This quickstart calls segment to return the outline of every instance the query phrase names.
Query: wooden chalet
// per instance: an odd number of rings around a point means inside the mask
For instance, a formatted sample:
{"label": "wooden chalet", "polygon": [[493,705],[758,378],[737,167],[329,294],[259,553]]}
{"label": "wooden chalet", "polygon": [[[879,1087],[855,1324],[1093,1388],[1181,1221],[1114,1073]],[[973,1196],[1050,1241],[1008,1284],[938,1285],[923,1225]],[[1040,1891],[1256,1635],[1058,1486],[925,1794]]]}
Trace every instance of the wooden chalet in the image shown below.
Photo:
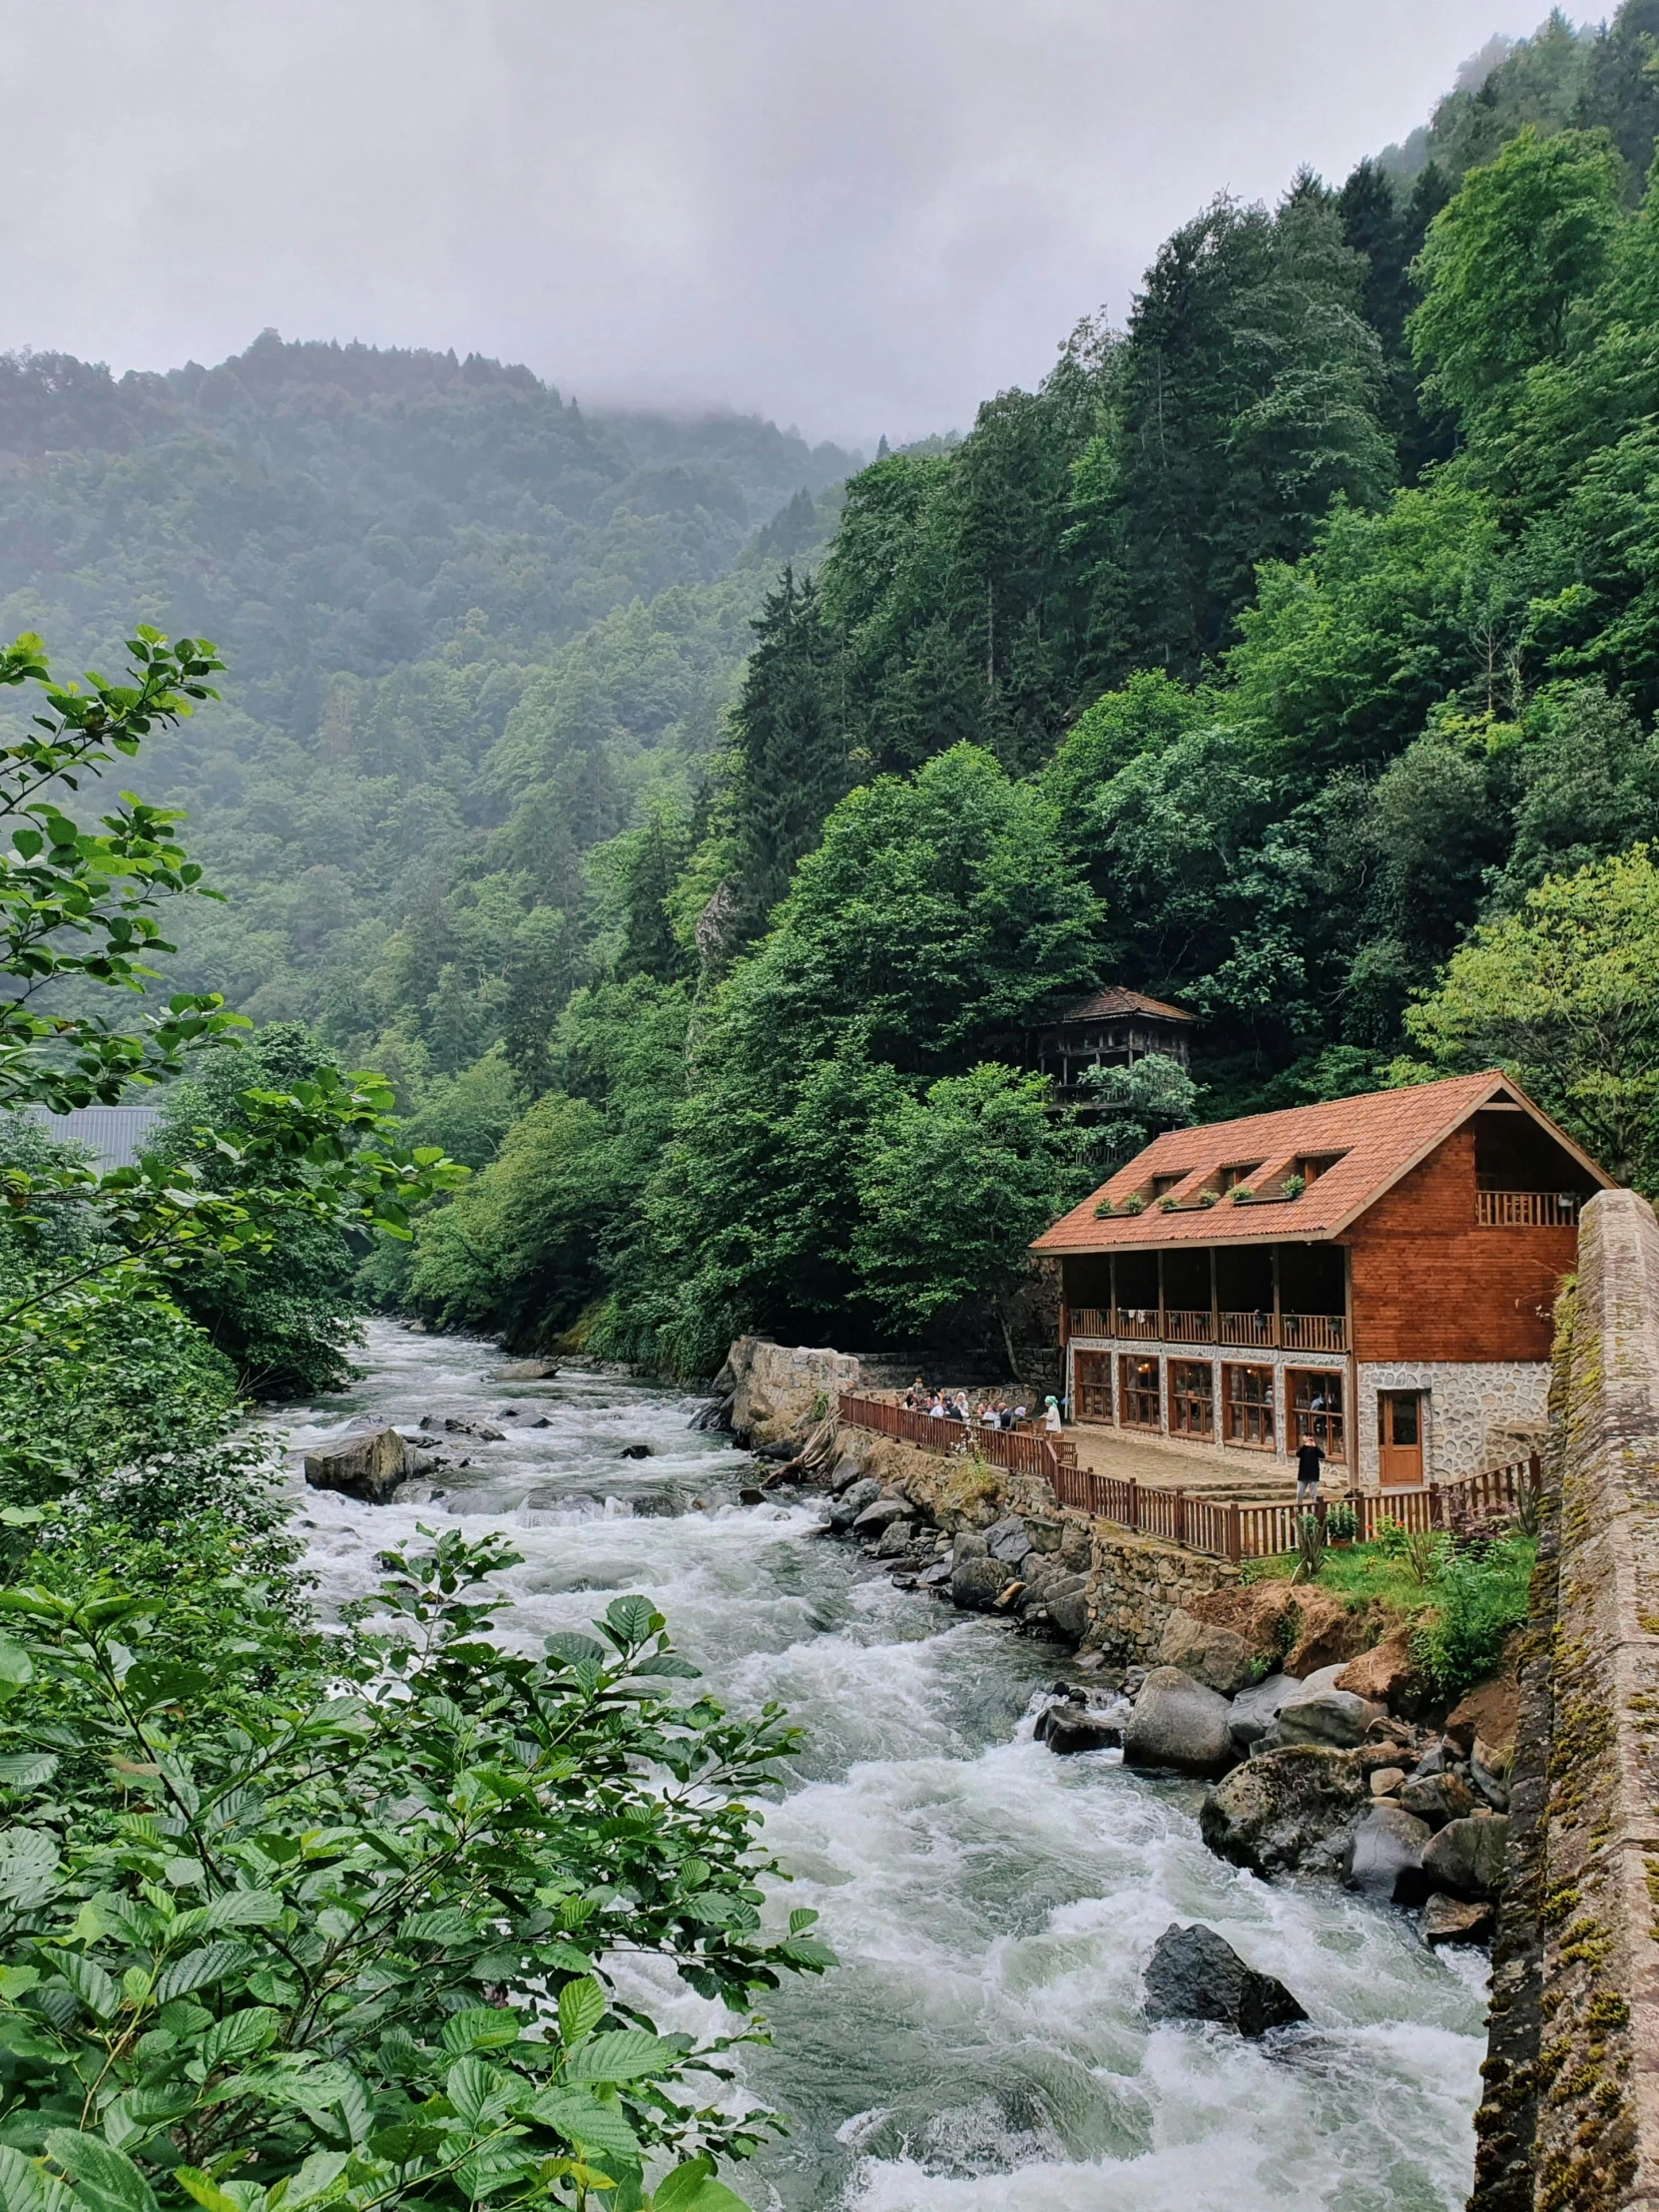
{"label": "wooden chalet", "polygon": [[1062,1265],[1061,1334],[1073,1419],[1286,1459],[1305,1433],[1318,1437],[1337,1471],[1364,1488],[1417,1487],[1509,1459],[1544,1424],[1554,1297],[1575,1264],[1579,1208],[1611,1180],[1499,1070],[1174,1132],[1160,1137],[1034,1244]]}
{"label": "wooden chalet", "polygon": [[1049,1076],[1059,1102],[1087,1107],[1090,1102],[1085,1076],[1094,1068],[1129,1065],[1151,1054],[1162,1054],[1187,1067],[1194,1016],[1170,1004],[1122,986],[1108,985],[1066,1006],[1050,1024],[1029,1033],[1026,1059],[1036,1070]]}

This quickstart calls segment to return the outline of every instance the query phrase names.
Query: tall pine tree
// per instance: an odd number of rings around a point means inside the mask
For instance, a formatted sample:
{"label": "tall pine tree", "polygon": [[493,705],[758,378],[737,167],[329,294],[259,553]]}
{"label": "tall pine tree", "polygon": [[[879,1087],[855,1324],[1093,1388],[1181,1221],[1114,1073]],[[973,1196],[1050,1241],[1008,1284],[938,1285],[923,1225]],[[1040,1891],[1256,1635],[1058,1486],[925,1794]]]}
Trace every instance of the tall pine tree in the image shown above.
{"label": "tall pine tree", "polygon": [[798,581],[788,566],[754,626],[757,639],[734,715],[734,794],[738,851],[736,892],[738,941],[749,941],[764,931],[769,913],[786,892],[796,862],[818,843],[825,819],[849,786],[847,750],[838,708],[834,643],[824,619],[816,583],[810,576]]}

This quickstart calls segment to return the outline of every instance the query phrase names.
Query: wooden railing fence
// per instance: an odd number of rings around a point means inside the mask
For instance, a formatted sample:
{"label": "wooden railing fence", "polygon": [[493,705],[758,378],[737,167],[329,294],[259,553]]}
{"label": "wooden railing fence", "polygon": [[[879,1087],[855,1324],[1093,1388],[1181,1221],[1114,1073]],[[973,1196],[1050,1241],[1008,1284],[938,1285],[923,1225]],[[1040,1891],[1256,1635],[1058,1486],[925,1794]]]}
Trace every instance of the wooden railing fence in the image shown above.
{"label": "wooden railing fence", "polygon": [[[1297,1548],[1302,1509],[1290,1502],[1245,1503],[1100,1474],[1078,1464],[1074,1442],[1029,1429],[987,1429],[931,1417],[884,1399],[842,1392],[838,1405],[839,1420],[943,1453],[972,1451],[990,1463],[1045,1479],[1059,1504],[1191,1551],[1234,1562],[1281,1555]],[[1536,1455],[1467,1477],[1408,1490],[1351,1491],[1344,1500],[1356,1513],[1356,1541],[1372,1541],[1388,1520],[1413,1533],[1449,1529],[1463,1516],[1478,1519],[1514,1512],[1525,1494],[1536,1495],[1542,1470]],[[1324,1521],[1333,1501],[1320,1500],[1315,1512]]]}

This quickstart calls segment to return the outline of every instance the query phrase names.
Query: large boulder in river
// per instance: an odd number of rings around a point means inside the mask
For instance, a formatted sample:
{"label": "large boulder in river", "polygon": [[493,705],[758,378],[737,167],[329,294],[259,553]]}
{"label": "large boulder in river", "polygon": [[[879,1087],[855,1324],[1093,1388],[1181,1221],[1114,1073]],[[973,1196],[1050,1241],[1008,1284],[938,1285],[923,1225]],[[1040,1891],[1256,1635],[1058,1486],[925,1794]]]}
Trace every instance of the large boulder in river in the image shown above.
{"label": "large boulder in river", "polygon": [[1361,1754],[1307,1744],[1269,1752],[1240,1765],[1207,1794],[1200,1812],[1201,1833],[1207,1846],[1220,1856],[1267,1878],[1305,1867],[1330,1872],[1339,1864],[1353,1819],[1372,1799]]}
{"label": "large boulder in river", "polygon": [[500,1382],[521,1382],[553,1379],[558,1373],[556,1365],[549,1360],[538,1358],[530,1358],[511,1363],[493,1371],[493,1380]]}
{"label": "large boulder in river", "polygon": [[1176,1667],[1161,1666],[1148,1672],[1138,1694],[1124,1737],[1125,1762],[1136,1767],[1166,1769],[1197,1776],[1222,1775],[1234,1761],[1227,1699]]}
{"label": "large boulder in river", "polygon": [[1230,1730],[1235,1748],[1241,1756],[1248,1756],[1258,1742],[1275,1726],[1280,1711],[1288,1698],[1297,1693],[1301,1686],[1295,1679],[1283,1674],[1275,1674],[1243,1690],[1233,1699],[1229,1719]]}
{"label": "large boulder in river", "polygon": [[1429,1887],[1472,1901],[1496,1899],[1503,1888],[1509,1825],[1507,1816],[1486,1815],[1451,1821],[1427,1842],[1421,1859]]}
{"label": "large boulder in river", "polygon": [[1250,2038],[1269,2030],[1307,2020],[1307,2012],[1279,1980],[1251,1968],[1219,1934],[1200,1923],[1186,1928],[1173,1923],[1156,1943],[1144,1974],[1146,2014],[1151,2021],[1183,2019],[1219,2022]]}
{"label": "large boulder in river", "polygon": [[830,1511],[829,1526],[838,1533],[849,1529],[860,1513],[882,1495],[882,1484],[874,1477],[861,1477],[843,1490]]}
{"label": "large boulder in river", "polygon": [[984,1556],[967,1556],[956,1561],[952,1569],[949,1586],[951,1599],[959,1608],[988,1611],[1007,1586],[1016,1579],[1012,1570],[1000,1562]]}
{"label": "large boulder in river", "polygon": [[386,1503],[395,1487],[411,1469],[411,1453],[396,1429],[388,1426],[367,1431],[354,1431],[305,1453],[302,1468],[307,1484],[375,1504]]}
{"label": "large boulder in river", "polygon": [[1350,1749],[1362,1744],[1373,1721],[1383,1716],[1385,1708],[1352,1693],[1332,1687],[1311,1691],[1305,1686],[1303,1692],[1284,1701],[1276,1725],[1278,1745],[1317,1744],[1336,1749]]}
{"label": "large boulder in river", "polygon": [[1177,1609],[1168,1616],[1158,1655],[1163,1666],[1178,1668],[1226,1698],[1232,1698],[1249,1684],[1258,1659],[1252,1644],[1236,1630],[1218,1623],[1206,1622],[1184,1609]]}
{"label": "large boulder in river", "polygon": [[1373,1806],[1353,1830],[1344,1864],[1345,1885],[1377,1902],[1413,1906],[1422,1904],[1431,1888],[1423,1869],[1423,1854],[1431,1833],[1426,1823],[1395,1805],[1381,1802]]}

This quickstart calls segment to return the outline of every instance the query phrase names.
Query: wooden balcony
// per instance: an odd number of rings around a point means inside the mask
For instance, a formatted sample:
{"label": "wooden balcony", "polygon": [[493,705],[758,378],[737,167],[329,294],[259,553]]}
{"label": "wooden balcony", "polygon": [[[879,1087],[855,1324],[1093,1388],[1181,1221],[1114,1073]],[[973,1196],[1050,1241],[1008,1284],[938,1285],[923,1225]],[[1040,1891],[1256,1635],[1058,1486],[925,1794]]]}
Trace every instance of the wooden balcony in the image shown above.
{"label": "wooden balcony", "polygon": [[1574,1227],[1583,1201],[1579,1193],[1481,1190],[1476,1193],[1478,1227],[1494,1228]]}
{"label": "wooden balcony", "polygon": [[1066,1338],[1187,1346],[1217,1346],[1226,1350],[1281,1350],[1307,1355],[1333,1356],[1346,1354],[1350,1346],[1346,1316],[1289,1313],[1212,1311],[1206,1309],[1146,1308],[1091,1309],[1073,1308],[1067,1311]]}

